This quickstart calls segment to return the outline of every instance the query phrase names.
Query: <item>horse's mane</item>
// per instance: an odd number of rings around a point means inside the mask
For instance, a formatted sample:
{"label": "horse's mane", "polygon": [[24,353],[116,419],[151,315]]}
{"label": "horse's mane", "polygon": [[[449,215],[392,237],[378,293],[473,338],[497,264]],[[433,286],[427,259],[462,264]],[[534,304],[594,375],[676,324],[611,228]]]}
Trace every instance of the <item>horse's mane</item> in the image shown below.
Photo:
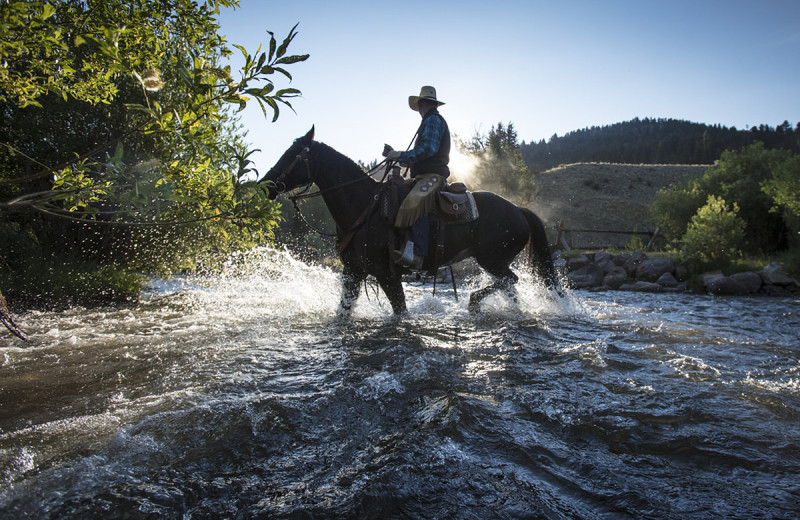
{"label": "horse's mane", "polygon": [[314,141],[319,150],[320,156],[328,165],[332,169],[341,171],[350,170],[357,171],[364,175],[368,176],[369,174],[362,166],[340,152],[328,145],[319,141]]}

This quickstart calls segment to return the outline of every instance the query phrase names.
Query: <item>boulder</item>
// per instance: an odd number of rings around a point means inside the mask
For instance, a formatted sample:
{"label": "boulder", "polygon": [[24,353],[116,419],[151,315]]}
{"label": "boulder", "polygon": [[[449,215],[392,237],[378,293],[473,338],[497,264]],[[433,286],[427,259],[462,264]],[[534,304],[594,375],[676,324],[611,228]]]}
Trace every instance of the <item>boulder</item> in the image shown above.
{"label": "boulder", "polygon": [[710,293],[716,295],[733,295],[740,296],[749,294],[749,290],[743,285],[730,277],[724,276],[721,276],[712,278],[706,285],[706,290]]}
{"label": "boulder", "polygon": [[748,292],[752,294],[758,293],[763,284],[761,276],[755,272],[750,271],[746,272],[742,272],[731,275],[730,278],[737,282],[747,289]]}
{"label": "boulder", "polygon": [[654,282],[663,287],[674,288],[678,287],[679,283],[677,279],[669,272],[665,272]]}
{"label": "boulder", "polygon": [[653,258],[642,261],[641,264],[637,267],[635,276],[639,280],[650,282],[656,282],[664,273],[672,273],[675,267],[673,261],[667,258]]}
{"label": "boulder", "polygon": [[638,292],[646,292],[655,293],[662,292],[663,289],[662,286],[656,283],[643,281],[636,281],[632,286],[631,290]]}
{"label": "boulder", "polygon": [[711,272],[708,272],[701,275],[703,283],[703,287],[707,289],[709,285],[715,280],[719,278],[724,276],[721,271],[715,271]]}
{"label": "boulder", "polygon": [[623,266],[630,277],[634,277],[637,269],[647,258],[646,254],[642,250],[638,249],[629,256]]}
{"label": "boulder", "polygon": [[679,264],[676,265],[673,273],[675,277],[678,281],[683,282],[688,281],[689,277],[689,270],[683,265]]}
{"label": "boulder", "polygon": [[587,266],[592,263],[590,258],[586,254],[582,254],[571,258],[567,260],[567,268],[569,272],[573,272],[581,269]]}
{"label": "boulder", "polygon": [[613,260],[616,266],[624,267],[625,263],[630,259],[631,255],[626,253],[622,253],[620,254],[615,256],[614,255]]}
{"label": "boulder", "polygon": [[599,264],[603,263],[607,261],[613,261],[613,256],[606,251],[597,251],[594,256],[594,262]]}
{"label": "boulder", "polygon": [[608,287],[615,290],[620,288],[628,279],[627,273],[624,268],[618,266],[614,266],[609,272],[607,272],[603,279],[603,284]]}
{"label": "boulder", "polygon": [[792,285],[797,285],[797,281],[787,275],[780,264],[776,263],[771,263],[758,273],[765,285],[776,285],[784,287]]}
{"label": "boulder", "polygon": [[594,254],[594,263],[604,271],[607,275],[615,266],[612,255],[605,251],[600,251]]}
{"label": "boulder", "polygon": [[760,289],[760,294],[762,294],[773,297],[790,297],[794,294],[788,290],[784,287],[777,285],[765,285]]}
{"label": "boulder", "polygon": [[603,284],[604,273],[599,267],[594,264],[589,264],[568,274],[568,278],[572,286],[577,289],[584,289],[599,286]]}

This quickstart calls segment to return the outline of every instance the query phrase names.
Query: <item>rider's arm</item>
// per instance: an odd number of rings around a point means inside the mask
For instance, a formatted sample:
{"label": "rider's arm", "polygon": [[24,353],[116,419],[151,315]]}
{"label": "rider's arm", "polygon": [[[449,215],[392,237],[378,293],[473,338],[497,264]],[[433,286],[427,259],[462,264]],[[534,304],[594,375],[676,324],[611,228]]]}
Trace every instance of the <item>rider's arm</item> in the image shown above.
{"label": "rider's arm", "polygon": [[442,136],[446,128],[446,125],[443,118],[437,115],[424,118],[420,131],[413,149],[400,154],[398,161],[401,165],[406,166],[420,161],[432,156],[438,151]]}

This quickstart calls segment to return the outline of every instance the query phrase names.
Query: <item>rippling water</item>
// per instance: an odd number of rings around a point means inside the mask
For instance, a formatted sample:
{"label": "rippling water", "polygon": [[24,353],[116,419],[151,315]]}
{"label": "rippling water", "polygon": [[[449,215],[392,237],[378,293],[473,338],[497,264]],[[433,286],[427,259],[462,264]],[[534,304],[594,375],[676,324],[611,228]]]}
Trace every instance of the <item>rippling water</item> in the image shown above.
{"label": "rippling water", "polygon": [[233,262],[223,278],[157,282],[147,300],[135,306],[20,315],[31,345],[0,338],[0,518],[574,518],[797,518],[800,507],[800,301],[627,293],[575,293],[553,303],[542,289],[523,276],[518,305],[498,296],[487,300],[480,314],[472,315],[448,290],[434,297],[429,287],[408,286],[411,316],[393,319],[388,303],[371,290],[361,298],[351,321],[334,320],[339,291],[337,274],[268,250]]}

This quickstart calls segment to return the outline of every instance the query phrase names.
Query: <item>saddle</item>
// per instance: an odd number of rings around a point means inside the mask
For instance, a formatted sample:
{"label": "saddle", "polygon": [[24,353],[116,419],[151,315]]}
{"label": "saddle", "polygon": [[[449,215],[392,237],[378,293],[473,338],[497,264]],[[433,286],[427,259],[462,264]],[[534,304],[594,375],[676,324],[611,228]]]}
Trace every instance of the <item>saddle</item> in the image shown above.
{"label": "saddle", "polygon": [[[423,266],[427,272],[436,272],[441,265],[444,254],[444,240],[448,226],[465,224],[475,221],[479,216],[477,207],[473,195],[462,182],[455,182],[450,184],[446,183],[438,194],[434,211],[429,212],[431,236],[431,248]],[[395,172],[387,179],[380,198],[380,211],[383,217],[390,223],[394,223],[400,205],[411,189],[411,185],[405,183],[399,172]],[[406,237],[395,235],[390,241],[390,246],[395,249],[402,245]],[[390,268],[394,268],[393,262]]]}
{"label": "saddle", "polygon": [[[466,185],[460,181],[444,185],[437,196],[436,211],[432,212],[432,216],[449,223],[468,223],[475,220],[480,216],[472,193],[468,191]],[[410,186],[405,184],[401,176],[392,174],[388,180],[382,194],[381,209],[382,216],[393,223],[401,203],[410,191]]]}

